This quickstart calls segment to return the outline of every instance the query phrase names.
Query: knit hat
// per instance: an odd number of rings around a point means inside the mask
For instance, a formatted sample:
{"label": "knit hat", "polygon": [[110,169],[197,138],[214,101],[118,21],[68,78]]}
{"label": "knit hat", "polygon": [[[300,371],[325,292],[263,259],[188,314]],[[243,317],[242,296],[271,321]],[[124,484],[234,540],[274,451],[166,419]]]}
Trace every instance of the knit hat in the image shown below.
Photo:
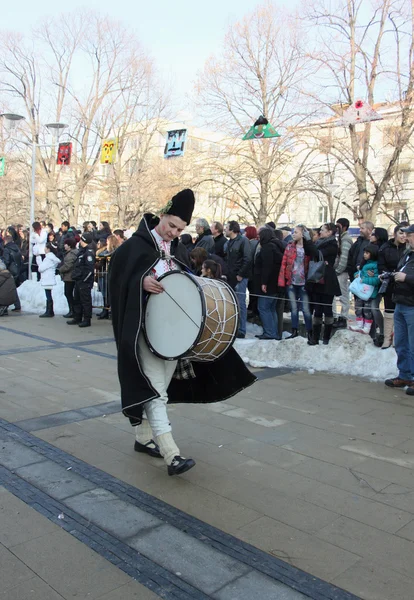
{"label": "knit hat", "polygon": [[90,244],[91,244],[93,240],[93,236],[92,233],[88,232],[86,232],[82,234],[80,239],[85,243],[89,245]]}
{"label": "knit hat", "polygon": [[169,201],[167,205],[162,211],[163,214],[168,214],[173,215],[178,217],[184,221],[188,224],[191,222],[192,214],[194,209],[195,201],[194,192],[190,189],[184,189],[177,194]]}

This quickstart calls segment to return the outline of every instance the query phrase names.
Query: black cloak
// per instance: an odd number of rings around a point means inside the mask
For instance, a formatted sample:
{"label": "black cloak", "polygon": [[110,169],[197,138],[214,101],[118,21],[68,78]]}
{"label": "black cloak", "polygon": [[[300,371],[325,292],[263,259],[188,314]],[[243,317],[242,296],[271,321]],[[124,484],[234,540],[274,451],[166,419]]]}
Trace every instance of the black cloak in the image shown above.
{"label": "black cloak", "polygon": [[[133,236],[118,248],[110,261],[109,280],[113,328],[118,351],[118,373],[121,386],[122,412],[129,418],[132,425],[141,424],[143,404],[160,396],[144,373],[139,363],[137,347],[139,334],[142,328],[146,293],[143,289],[143,280],[163,255],[150,231],[159,223],[158,217],[146,213]],[[191,362],[196,378],[186,379],[172,379],[168,391],[169,403],[212,403],[227,399],[255,382],[256,378],[247,368],[237,352],[232,347],[224,356],[213,362]],[[176,239],[171,244],[171,254],[183,269],[190,271],[188,253],[184,246]]]}

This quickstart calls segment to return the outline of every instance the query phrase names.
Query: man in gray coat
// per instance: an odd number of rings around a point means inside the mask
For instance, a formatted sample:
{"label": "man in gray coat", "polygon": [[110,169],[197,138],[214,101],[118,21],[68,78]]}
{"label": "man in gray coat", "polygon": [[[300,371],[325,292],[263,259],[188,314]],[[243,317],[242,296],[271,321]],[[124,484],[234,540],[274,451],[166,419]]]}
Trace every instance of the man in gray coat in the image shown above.
{"label": "man in gray coat", "polygon": [[339,247],[340,251],[335,263],[335,271],[337,275],[341,291],[340,301],[341,307],[341,314],[337,313],[336,308],[336,298],[334,298],[334,314],[337,318],[333,325],[334,328],[347,328],[347,323],[349,315],[349,276],[347,270],[347,266],[350,249],[353,245],[353,241],[348,232],[350,224],[349,220],[345,218],[339,218],[336,222],[339,232],[340,239]]}
{"label": "man in gray coat", "polygon": [[211,231],[207,220],[202,218],[198,218],[196,222],[196,232],[198,236],[195,243],[195,248],[200,247],[205,248],[208,253],[214,253],[214,249],[215,245],[213,236]]}

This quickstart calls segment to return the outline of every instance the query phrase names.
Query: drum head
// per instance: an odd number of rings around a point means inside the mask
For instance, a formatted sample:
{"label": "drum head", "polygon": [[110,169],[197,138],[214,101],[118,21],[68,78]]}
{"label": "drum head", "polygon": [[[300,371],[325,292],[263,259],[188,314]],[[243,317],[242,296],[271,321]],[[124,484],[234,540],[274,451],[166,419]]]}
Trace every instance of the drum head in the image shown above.
{"label": "drum head", "polygon": [[145,333],[149,347],[157,355],[168,360],[176,359],[186,355],[196,342],[199,336],[204,317],[203,303],[199,288],[195,280],[185,273],[177,272],[170,272],[159,278],[165,290],[163,293],[150,295],[145,310]]}

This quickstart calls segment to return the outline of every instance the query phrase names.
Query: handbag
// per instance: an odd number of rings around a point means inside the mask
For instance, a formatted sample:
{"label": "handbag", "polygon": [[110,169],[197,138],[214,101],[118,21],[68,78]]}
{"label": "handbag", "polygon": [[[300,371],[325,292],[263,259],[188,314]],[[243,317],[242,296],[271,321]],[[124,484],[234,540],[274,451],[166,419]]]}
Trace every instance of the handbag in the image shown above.
{"label": "handbag", "polygon": [[359,274],[352,282],[349,287],[349,291],[359,298],[365,301],[370,299],[375,289],[375,287],[371,285],[362,282]]}
{"label": "handbag", "polygon": [[319,251],[319,257],[318,255],[319,260],[312,260],[309,262],[307,280],[308,283],[322,283],[325,275],[325,271],[326,265],[321,251]]}

